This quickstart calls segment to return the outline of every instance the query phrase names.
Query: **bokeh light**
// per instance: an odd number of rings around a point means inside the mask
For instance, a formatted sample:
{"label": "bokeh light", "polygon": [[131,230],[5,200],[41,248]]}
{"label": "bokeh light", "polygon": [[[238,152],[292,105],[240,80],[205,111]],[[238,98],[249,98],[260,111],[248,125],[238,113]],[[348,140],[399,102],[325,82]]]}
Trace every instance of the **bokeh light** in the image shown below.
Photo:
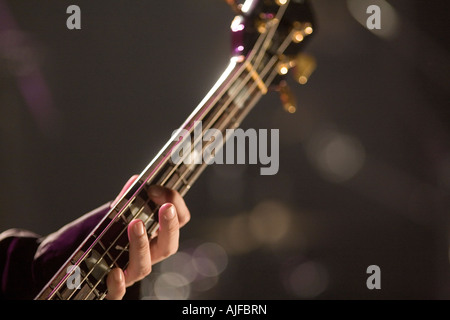
{"label": "bokeh light", "polygon": [[223,247],[216,243],[210,242],[206,242],[178,251],[177,253],[155,266],[155,271],[143,281],[146,283],[141,290],[145,299],[166,300],[185,300],[191,298],[195,298],[197,293],[208,291],[218,284],[220,274],[225,270],[228,264],[228,256]]}
{"label": "bokeh light", "polygon": [[190,285],[188,280],[182,275],[178,273],[172,272],[167,272],[159,275],[154,284],[154,292],[157,299],[162,300],[184,300],[188,298],[190,294]]}
{"label": "bokeh light", "polygon": [[318,132],[307,142],[307,152],[310,160],[324,178],[332,182],[344,182],[350,179],[357,174],[364,164],[365,158],[365,151],[361,143],[356,137],[333,130],[324,129]]}
{"label": "bokeh light", "polygon": [[288,232],[291,221],[290,212],[284,204],[274,201],[264,201],[257,205],[252,211],[249,216],[249,229],[254,238],[262,244],[273,244],[281,240]]}
{"label": "bokeh light", "polygon": [[383,0],[347,0],[347,5],[349,10],[352,15],[359,23],[365,27],[370,14],[366,13],[367,8],[372,5],[376,5],[380,8],[382,25],[380,29],[367,29],[376,35],[382,38],[391,39],[395,38],[398,34],[399,22],[399,18],[395,10],[387,1]]}
{"label": "bokeh light", "polygon": [[307,261],[299,264],[295,267],[286,275],[284,283],[286,289],[298,298],[309,299],[315,298],[325,291],[328,286],[329,280],[329,276],[325,267],[320,263],[313,261]]}

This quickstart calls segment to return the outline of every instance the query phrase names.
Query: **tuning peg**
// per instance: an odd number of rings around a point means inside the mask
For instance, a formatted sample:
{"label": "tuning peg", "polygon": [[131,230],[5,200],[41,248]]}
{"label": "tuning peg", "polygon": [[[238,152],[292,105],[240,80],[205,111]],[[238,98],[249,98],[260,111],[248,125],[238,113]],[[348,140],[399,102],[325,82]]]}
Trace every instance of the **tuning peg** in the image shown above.
{"label": "tuning peg", "polygon": [[292,40],[296,43],[303,41],[305,37],[310,35],[313,33],[313,29],[311,23],[307,22],[303,23],[297,21],[293,23],[292,38]]}
{"label": "tuning peg", "polygon": [[300,53],[291,61],[294,66],[292,69],[294,78],[298,83],[302,84],[306,84],[306,83],[313,72],[316,68],[317,65],[316,60],[313,56],[304,53]]}
{"label": "tuning peg", "polygon": [[292,61],[292,59],[284,55],[280,55],[282,56],[279,56],[279,60],[276,67],[276,71],[277,71],[279,75],[286,75],[291,68],[295,66],[294,61]]}
{"label": "tuning peg", "polygon": [[290,88],[285,80],[284,80],[282,81],[281,81],[278,87],[278,91],[280,95],[280,99],[283,105],[284,110],[290,113],[295,113],[297,109],[297,106],[296,99]]}
{"label": "tuning peg", "polygon": [[241,4],[238,4],[236,0],[225,0],[227,3],[236,14],[241,15],[242,13],[241,8]]}

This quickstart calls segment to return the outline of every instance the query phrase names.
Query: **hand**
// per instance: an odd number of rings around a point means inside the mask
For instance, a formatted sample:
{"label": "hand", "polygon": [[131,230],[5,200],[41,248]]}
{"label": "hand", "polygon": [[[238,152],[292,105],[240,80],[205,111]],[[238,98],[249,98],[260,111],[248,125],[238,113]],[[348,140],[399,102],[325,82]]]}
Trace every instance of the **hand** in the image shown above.
{"label": "hand", "polygon": [[[130,244],[129,249],[129,263],[125,271],[119,268],[112,269],[107,277],[107,283],[108,293],[105,299],[112,300],[117,300],[122,299],[126,292],[126,288],[150,274],[152,269],[152,265],[163,260],[173,254],[178,250],[179,238],[179,229],[187,223],[190,219],[190,213],[181,195],[176,191],[166,188],[158,186],[153,186],[149,188],[149,197],[157,204],[161,206],[159,212],[159,226],[158,235],[149,239],[142,220],[133,220],[128,227],[128,236]],[[133,176],[124,187],[116,200],[116,202],[135,180],[138,176]]]}

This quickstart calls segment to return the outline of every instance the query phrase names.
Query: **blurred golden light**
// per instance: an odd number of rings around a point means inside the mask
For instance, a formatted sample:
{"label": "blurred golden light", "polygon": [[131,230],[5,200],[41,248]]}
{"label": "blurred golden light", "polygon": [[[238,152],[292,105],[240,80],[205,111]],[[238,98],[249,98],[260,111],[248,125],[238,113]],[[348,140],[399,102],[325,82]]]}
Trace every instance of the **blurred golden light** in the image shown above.
{"label": "blurred golden light", "polygon": [[257,205],[252,211],[249,216],[249,228],[252,234],[260,243],[273,244],[281,240],[288,232],[291,221],[291,214],[288,208],[281,203],[276,201],[264,201]]}
{"label": "blurred golden light", "polygon": [[286,105],[286,109],[289,113],[293,113],[292,114],[296,112],[296,107],[293,105],[288,105],[287,107]]}
{"label": "blurred golden light", "polygon": [[314,71],[316,69],[317,65],[316,59],[312,56],[307,54],[301,53],[300,52],[293,60],[295,66],[293,69],[293,73],[294,79],[300,83],[301,84],[305,84]]}
{"label": "blurred golden light", "polygon": [[264,22],[259,22],[257,26],[257,28],[258,32],[262,34],[266,32],[267,30],[266,23]]}
{"label": "blurred golden light", "polygon": [[297,31],[295,33],[294,31],[293,37],[293,41],[297,43],[301,42],[302,40],[303,42],[304,37],[302,33],[303,32]]}
{"label": "blurred golden light", "polygon": [[307,34],[309,35],[313,33],[313,28],[311,26],[307,26],[304,31],[306,35]]}
{"label": "blurred golden light", "polygon": [[298,78],[298,82],[301,84],[306,84],[308,80],[309,79],[305,76],[301,76]]}
{"label": "blurred golden light", "polygon": [[249,229],[249,219],[248,214],[242,213],[230,218],[225,228],[224,247],[227,253],[232,254],[244,254],[249,252],[259,246],[259,242],[255,239],[253,235]]}
{"label": "blurred golden light", "polygon": [[283,65],[279,67],[279,70],[278,70],[281,75],[283,75],[287,74],[288,70],[289,70],[287,66]]}

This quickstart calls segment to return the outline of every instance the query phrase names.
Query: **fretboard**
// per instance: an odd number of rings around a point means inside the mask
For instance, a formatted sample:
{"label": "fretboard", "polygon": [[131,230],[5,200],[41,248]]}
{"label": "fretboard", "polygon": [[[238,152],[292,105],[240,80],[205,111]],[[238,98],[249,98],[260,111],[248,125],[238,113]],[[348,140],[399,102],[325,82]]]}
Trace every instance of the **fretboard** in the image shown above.
{"label": "fretboard", "polygon": [[[160,185],[177,191],[183,196],[187,193],[205,169],[221,151],[228,138],[234,137],[228,134],[230,129],[236,129],[259,100],[266,93],[278,74],[284,75],[292,65],[285,55],[292,55],[293,51],[289,50],[290,43],[300,45],[305,37],[312,33],[311,12],[307,1],[247,1],[240,8],[245,16],[237,15],[230,26],[235,39],[234,48],[234,55],[225,71],[203,100],[138,177],[135,181],[114,204],[102,219],[44,287],[35,299],[44,300],[61,300],[104,299],[107,293],[106,277],[112,268],[126,268],[128,264],[128,237],[127,230],[129,223],[137,218],[144,222],[149,236],[158,236],[154,233],[158,228],[158,206],[148,197],[149,186]],[[220,135],[221,139],[216,139]]]}
{"label": "fretboard", "polygon": [[[134,219],[144,220],[149,236],[158,228],[157,214],[158,206],[149,199],[148,192],[149,185],[161,185],[175,190],[184,196],[199,177],[208,164],[202,156],[208,144],[204,141],[205,133],[214,129],[225,137],[227,129],[236,129],[262,95],[267,92],[267,88],[277,74],[274,70],[275,59],[270,60],[264,55],[259,57],[257,65],[251,64],[247,58],[243,61],[233,58],[222,76],[199,105],[139,176],[134,183],[101,221],[38,295],[35,299],[58,299],[62,300],[103,299],[107,295],[106,276],[112,268],[126,268],[128,263],[128,247],[127,226]],[[178,152],[185,142],[191,145],[191,153],[184,155]],[[172,155],[177,151],[180,161],[174,162]],[[219,152],[226,140],[224,138],[222,145],[216,146],[215,153]],[[77,272],[78,282],[75,282],[75,272]],[[187,156],[191,157],[189,161],[185,160]],[[78,288],[72,286],[78,283]],[[68,285],[69,280],[72,285]]]}

